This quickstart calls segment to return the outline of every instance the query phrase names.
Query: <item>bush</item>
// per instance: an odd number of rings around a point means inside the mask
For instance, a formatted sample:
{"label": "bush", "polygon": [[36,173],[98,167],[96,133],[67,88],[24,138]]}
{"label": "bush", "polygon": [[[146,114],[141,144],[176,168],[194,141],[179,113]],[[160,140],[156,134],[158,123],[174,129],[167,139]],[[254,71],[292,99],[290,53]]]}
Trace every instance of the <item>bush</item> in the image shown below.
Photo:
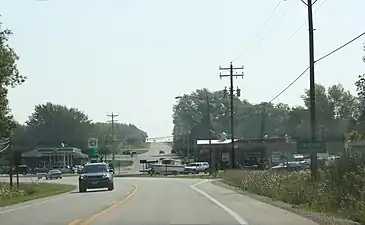
{"label": "bush", "polygon": [[27,194],[25,190],[21,189],[11,189],[9,185],[7,184],[1,184],[0,182],[0,199],[13,198],[11,197],[25,196]]}
{"label": "bush", "polygon": [[320,171],[320,178],[317,182],[312,180],[309,171],[288,172],[268,170],[270,171],[227,171],[224,177],[225,182],[239,187],[246,191],[283,201],[294,205],[298,205],[315,210],[315,211],[336,214],[358,222],[365,223],[365,159],[364,155],[355,153],[350,155],[348,154],[343,155],[339,160],[329,167],[325,168]]}

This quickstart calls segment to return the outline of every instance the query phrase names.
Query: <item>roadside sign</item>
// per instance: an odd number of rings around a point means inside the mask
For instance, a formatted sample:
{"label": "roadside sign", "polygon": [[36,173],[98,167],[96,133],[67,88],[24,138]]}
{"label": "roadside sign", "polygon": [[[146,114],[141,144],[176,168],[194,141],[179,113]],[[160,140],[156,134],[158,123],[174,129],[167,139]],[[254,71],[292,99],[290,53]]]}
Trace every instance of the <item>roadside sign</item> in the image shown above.
{"label": "roadside sign", "polygon": [[98,139],[96,138],[89,138],[88,141],[88,148],[91,149],[98,149]]}
{"label": "roadside sign", "polygon": [[228,162],[229,160],[229,153],[227,152],[222,152],[221,155],[221,160],[224,162]]}
{"label": "roadside sign", "polygon": [[298,140],[297,143],[297,152],[300,153],[326,153],[327,151],[327,143],[324,141],[318,141],[302,140]]}
{"label": "roadside sign", "polygon": [[93,148],[92,151],[92,156],[98,156],[99,154],[98,153],[98,149],[97,148]]}

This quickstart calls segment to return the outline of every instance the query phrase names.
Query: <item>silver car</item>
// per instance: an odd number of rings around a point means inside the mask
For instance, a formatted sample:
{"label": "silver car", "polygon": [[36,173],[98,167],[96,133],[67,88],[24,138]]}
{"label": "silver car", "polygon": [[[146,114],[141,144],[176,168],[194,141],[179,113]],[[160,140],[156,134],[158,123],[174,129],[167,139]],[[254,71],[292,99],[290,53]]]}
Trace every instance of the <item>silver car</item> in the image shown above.
{"label": "silver car", "polygon": [[62,173],[61,171],[56,169],[54,169],[50,170],[46,175],[46,179],[48,180],[49,179],[62,179]]}

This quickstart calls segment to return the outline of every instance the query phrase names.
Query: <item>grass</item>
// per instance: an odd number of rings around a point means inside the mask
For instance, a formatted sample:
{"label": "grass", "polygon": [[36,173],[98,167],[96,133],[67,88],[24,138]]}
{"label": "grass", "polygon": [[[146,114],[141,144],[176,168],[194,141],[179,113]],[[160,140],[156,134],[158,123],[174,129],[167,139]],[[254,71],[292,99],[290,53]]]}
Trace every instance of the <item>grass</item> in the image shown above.
{"label": "grass", "polygon": [[291,172],[281,171],[228,170],[223,176],[223,182],[236,187],[243,191],[267,197],[275,201],[285,202],[298,209],[309,212],[314,212],[331,217],[335,216],[348,219],[363,224],[365,224],[365,189],[361,188],[365,183],[365,168],[358,158],[354,156],[350,158],[343,157],[339,162],[332,167],[327,168],[320,170],[320,179],[314,182],[311,178],[310,172],[306,171]]}
{"label": "grass", "polygon": [[[21,183],[18,189],[14,188],[11,191],[8,183],[0,183],[0,206],[5,206],[23,202],[36,199],[47,197],[60,194],[74,190],[75,186],[71,185],[61,184],[39,183]],[[16,186],[16,184],[13,185]]]}

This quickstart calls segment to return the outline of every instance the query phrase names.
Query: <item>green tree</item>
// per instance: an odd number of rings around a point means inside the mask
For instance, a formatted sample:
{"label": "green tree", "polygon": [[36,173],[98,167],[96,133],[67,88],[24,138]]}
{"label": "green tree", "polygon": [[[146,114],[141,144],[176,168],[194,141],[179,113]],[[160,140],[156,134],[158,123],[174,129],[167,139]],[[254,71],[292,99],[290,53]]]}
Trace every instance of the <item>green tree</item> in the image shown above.
{"label": "green tree", "polygon": [[[305,90],[302,98],[304,102],[304,107],[300,106],[289,107],[291,106],[281,103],[275,105],[271,103],[264,102],[257,104],[250,104],[247,100],[234,99],[234,131],[236,137],[247,138],[255,138],[260,137],[266,134],[271,137],[288,135],[294,138],[310,138],[310,130],[309,97],[309,90]],[[212,138],[216,139],[220,135],[213,135],[223,132],[230,133],[230,119],[229,102],[228,97],[223,95],[221,91],[211,92],[205,89],[201,89],[183,97],[174,105],[173,124],[174,147],[178,149],[185,150],[188,138],[192,143],[199,139],[207,139],[207,124],[205,119],[206,109],[205,96],[209,96],[210,114],[211,123],[210,128],[213,132]],[[330,86],[327,91],[323,85],[316,84],[316,103],[318,130],[321,128],[321,133],[323,138],[339,139],[343,137],[344,133],[348,132],[352,122],[357,119],[359,100],[348,91],[340,84]]]}
{"label": "green tree", "polygon": [[9,128],[14,126],[15,123],[11,114],[8,106],[8,102],[7,98],[8,88],[12,88],[23,83],[27,77],[22,76],[18,70],[17,66],[17,62],[19,58],[16,53],[14,49],[9,46],[8,42],[9,38],[13,33],[7,29],[3,29],[1,21],[0,24],[0,137],[7,137]]}
{"label": "green tree", "polygon": [[31,115],[26,123],[27,125],[28,133],[36,143],[39,146],[59,146],[64,143],[70,146],[81,148],[85,148],[87,144],[87,140],[93,132],[93,127],[88,116],[81,111],[75,108],[69,108],[65,106],[48,102],[48,103],[35,106],[35,110]]}
{"label": "green tree", "polygon": [[143,131],[132,124],[116,123],[114,125],[114,134],[116,142],[112,143],[112,125],[109,123],[102,123],[98,122],[93,124],[94,127],[94,131],[93,135],[99,139],[99,146],[103,151],[111,153],[112,148],[118,148],[118,146],[124,143],[130,145],[137,145],[145,142],[146,138],[148,137],[146,132]]}

